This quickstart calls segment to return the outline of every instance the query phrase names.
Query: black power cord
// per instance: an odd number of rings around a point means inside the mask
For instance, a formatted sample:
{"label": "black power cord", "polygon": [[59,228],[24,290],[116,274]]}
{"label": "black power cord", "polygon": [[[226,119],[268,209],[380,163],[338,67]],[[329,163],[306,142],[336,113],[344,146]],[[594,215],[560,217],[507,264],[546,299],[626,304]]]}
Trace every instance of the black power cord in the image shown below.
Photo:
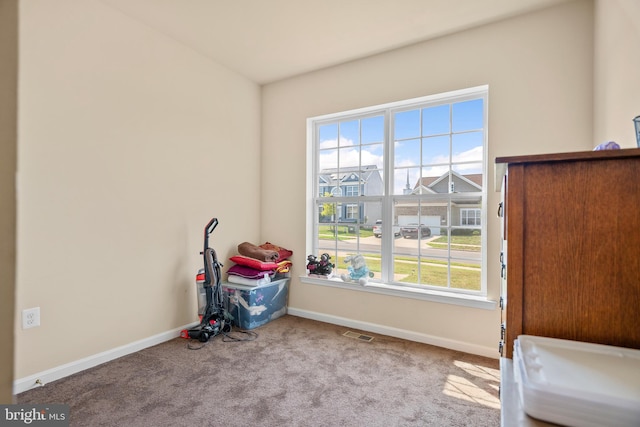
{"label": "black power cord", "polygon": [[[259,335],[256,332],[244,330],[238,330],[234,331],[229,325],[229,331],[222,331],[219,335],[223,335],[222,342],[244,342],[253,341],[257,339]],[[205,342],[199,342],[198,340],[190,339],[186,345],[187,349],[192,350],[199,350],[203,348],[208,344],[209,340]],[[196,341],[201,345],[197,346],[193,346],[191,342]]]}
{"label": "black power cord", "polygon": [[[257,339],[258,335],[256,332],[243,330],[237,330],[236,332],[232,331],[223,334],[222,342],[241,342],[252,341]],[[232,335],[237,334],[239,335]]]}

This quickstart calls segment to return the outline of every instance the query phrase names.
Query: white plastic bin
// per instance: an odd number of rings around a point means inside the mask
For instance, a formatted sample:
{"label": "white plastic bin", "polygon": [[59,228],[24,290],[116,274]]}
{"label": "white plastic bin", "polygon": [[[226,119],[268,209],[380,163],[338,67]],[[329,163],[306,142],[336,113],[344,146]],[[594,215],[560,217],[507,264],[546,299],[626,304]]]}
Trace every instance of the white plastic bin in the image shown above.
{"label": "white plastic bin", "polygon": [[528,415],[542,420],[573,427],[640,427],[640,350],[535,336],[522,335],[515,340],[513,361],[515,377],[523,409]]}

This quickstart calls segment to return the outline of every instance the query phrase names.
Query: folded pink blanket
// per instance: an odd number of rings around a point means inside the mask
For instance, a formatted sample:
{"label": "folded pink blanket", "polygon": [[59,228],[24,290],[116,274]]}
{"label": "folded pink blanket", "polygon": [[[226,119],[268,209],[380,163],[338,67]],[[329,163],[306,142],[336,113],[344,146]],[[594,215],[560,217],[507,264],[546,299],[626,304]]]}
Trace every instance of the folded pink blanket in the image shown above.
{"label": "folded pink blanket", "polygon": [[264,249],[257,246],[248,242],[244,242],[238,245],[238,250],[239,254],[248,257],[256,259],[261,261],[274,262],[278,260],[279,254],[277,251]]}

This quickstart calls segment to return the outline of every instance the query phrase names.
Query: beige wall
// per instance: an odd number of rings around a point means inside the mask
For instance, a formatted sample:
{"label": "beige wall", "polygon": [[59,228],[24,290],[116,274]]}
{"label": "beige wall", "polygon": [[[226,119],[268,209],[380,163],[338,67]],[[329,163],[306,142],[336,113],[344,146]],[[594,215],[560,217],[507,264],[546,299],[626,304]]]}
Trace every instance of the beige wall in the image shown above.
{"label": "beige wall", "polygon": [[[295,275],[303,275],[307,248],[305,240],[306,119],[310,117],[484,84],[489,84],[489,183],[493,183],[493,159],[498,156],[565,151],[588,150],[592,148],[593,36],[593,11],[591,1],[578,1],[361,60],[300,76],[263,87],[262,115],[263,171],[263,192],[276,188],[286,188],[286,196],[262,199],[261,228],[263,234],[287,236],[284,243],[294,250]],[[304,284],[296,276],[291,283],[289,307],[411,332],[435,340],[446,340],[471,346],[497,356],[500,312],[435,303]],[[489,190],[488,247],[488,292],[491,299],[499,297],[498,257],[500,249],[498,221],[493,213],[500,198],[491,186]]]}
{"label": "beige wall", "polygon": [[594,109],[594,144],[614,140],[623,148],[632,148],[637,146],[632,119],[640,114],[640,56],[639,52],[640,40],[640,3],[636,0],[596,0],[595,5],[596,16],[594,29],[595,37],[595,57],[594,66],[595,86]]}
{"label": "beige wall", "polygon": [[[15,375],[18,379],[165,332],[197,320],[195,273],[200,266],[205,222],[215,215],[221,221],[211,240],[221,259],[231,255],[241,240],[256,241],[259,236],[260,128],[260,87],[97,0],[31,0],[21,2],[20,28],[18,240]],[[18,322],[22,309],[40,306],[42,327],[22,330]]]}
{"label": "beige wall", "polygon": [[4,343],[0,346],[0,404],[12,403],[13,368],[14,352],[14,312],[15,290],[15,255],[16,201],[15,182],[17,138],[16,131],[18,56],[18,0],[0,0],[0,341]]}

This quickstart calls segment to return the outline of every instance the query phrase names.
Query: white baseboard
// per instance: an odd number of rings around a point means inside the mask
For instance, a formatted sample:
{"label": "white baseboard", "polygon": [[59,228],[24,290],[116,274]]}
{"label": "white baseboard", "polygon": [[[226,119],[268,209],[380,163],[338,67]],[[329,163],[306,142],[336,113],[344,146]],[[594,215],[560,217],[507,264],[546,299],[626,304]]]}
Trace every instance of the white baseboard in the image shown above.
{"label": "white baseboard", "polygon": [[[15,380],[13,384],[13,394],[15,395],[36,387],[43,385],[118,358],[170,340],[179,336],[181,330],[196,326],[198,321],[184,326],[168,331],[119,347],[47,370],[19,379]],[[311,311],[288,307],[286,312],[291,315],[380,334],[441,347],[472,354],[498,359],[499,355],[497,349],[415,332],[372,323],[355,320]]]}
{"label": "white baseboard", "polygon": [[173,339],[179,336],[181,330],[191,328],[199,324],[198,321],[185,326],[161,333],[138,341],[97,354],[72,362],[31,375],[27,377],[15,380],[13,384],[13,394],[15,395],[36,387],[42,386],[54,381],[118,358]]}
{"label": "white baseboard", "polygon": [[286,312],[291,315],[329,323],[384,335],[408,340],[468,353],[496,359],[500,358],[497,346],[493,348],[472,344],[465,342],[444,338],[377,324],[350,319],[311,311],[288,307]]}

